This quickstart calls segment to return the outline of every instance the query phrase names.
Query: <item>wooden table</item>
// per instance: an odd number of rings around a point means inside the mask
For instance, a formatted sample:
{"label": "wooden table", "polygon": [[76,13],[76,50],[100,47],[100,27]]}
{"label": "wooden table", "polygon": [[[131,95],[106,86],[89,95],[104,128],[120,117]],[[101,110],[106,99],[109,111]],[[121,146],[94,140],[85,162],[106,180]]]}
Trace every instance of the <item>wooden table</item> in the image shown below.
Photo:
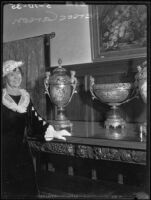
{"label": "wooden table", "polygon": [[137,130],[137,125],[128,124],[127,128],[121,131],[121,129],[113,130],[109,129],[109,130],[105,129],[97,122],[93,123],[83,122],[73,122],[73,129],[71,137],[65,137],[68,139],[65,141],[55,139],[49,142],[43,141],[33,138],[28,138],[28,140],[30,147],[34,152],[38,151],[43,152],[48,152],[51,154],[57,154],[71,156],[73,157],[86,158],[98,160],[98,159],[105,160],[125,162],[146,165],[146,141],[141,141],[138,128]]}
{"label": "wooden table", "polygon": [[[124,131],[119,130],[115,130],[109,131],[103,128],[103,126],[99,123],[77,122],[73,122],[73,129],[71,137],[65,137],[68,139],[65,141],[55,139],[49,142],[44,141],[37,138],[28,138],[28,142],[32,153],[36,171],[37,171],[37,180],[39,185],[40,191],[49,194],[50,196],[55,193],[61,196],[65,194],[66,198],[69,195],[82,194],[90,196],[90,194],[99,196],[106,195],[111,195],[108,197],[112,197],[112,195],[120,195],[123,197],[132,196],[134,197],[137,192],[145,190],[141,187],[129,186],[125,184],[122,172],[117,173],[115,182],[107,183],[102,179],[98,178],[97,173],[97,166],[101,168],[100,163],[95,163],[99,161],[102,163],[107,161],[117,164],[117,168],[121,168],[120,167],[119,163],[126,165],[132,164],[133,168],[137,166],[146,169],[146,142],[144,137],[144,141],[140,140],[138,126],[130,124],[127,127]],[[78,162],[78,166],[82,159],[87,166],[92,165],[90,178],[86,179],[83,175],[81,176],[75,174],[74,167],[72,164]],[[64,162],[68,162],[67,169],[63,174],[58,173],[54,166],[54,160],[57,161],[61,168],[63,168]],[[39,170],[38,159],[39,155],[43,155],[40,157],[47,157],[46,161],[47,166],[44,166],[45,170]],[[110,167],[113,169],[113,165],[111,163]],[[86,171],[85,167],[82,171]],[[61,160],[62,156],[65,159]],[[72,163],[69,160],[75,161]],[[79,169],[82,170],[80,165]]]}

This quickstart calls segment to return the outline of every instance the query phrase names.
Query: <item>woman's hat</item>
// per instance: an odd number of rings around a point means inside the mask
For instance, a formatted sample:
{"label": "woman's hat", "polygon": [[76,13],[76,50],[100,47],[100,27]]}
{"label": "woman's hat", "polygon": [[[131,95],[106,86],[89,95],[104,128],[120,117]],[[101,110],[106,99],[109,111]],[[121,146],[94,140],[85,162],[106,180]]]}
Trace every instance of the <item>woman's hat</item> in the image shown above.
{"label": "woman's hat", "polygon": [[9,61],[5,61],[3,64],[3,78],[5,76],[14,70],[14,69],[19,67],[23,65],[24,63],[21,61],[7,60]]}

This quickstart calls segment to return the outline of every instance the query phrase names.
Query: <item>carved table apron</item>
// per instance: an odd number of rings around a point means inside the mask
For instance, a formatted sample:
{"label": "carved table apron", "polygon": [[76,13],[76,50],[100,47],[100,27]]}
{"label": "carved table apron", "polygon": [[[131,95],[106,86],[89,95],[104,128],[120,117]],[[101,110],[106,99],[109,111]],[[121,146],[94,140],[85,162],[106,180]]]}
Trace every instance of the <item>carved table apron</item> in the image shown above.
{"label": "carved table apron", "polygon": [[57,140],[49,141],[51,142],[43,142],[34,140],[31,138],[28,139],[28,141],[30,148],[33,153],[40,152],[46,152],[52,154],[57,154],[76,157],[77,158],[86,158],[98,160],[99,159],[103,160],[116,161],[146,165],[146,143],[144,142],[136,142],[118,141],[102,139],[79,138],[73,137],[68,137],[66,142]]}

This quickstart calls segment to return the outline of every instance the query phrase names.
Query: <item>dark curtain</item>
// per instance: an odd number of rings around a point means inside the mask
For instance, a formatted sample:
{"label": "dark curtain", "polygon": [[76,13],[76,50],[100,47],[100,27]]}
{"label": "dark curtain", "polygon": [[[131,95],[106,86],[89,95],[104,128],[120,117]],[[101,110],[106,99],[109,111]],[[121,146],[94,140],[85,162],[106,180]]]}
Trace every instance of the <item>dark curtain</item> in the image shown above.
{"label": "dark curtain", "polygon": [[3,45],[3,61],[5,61],[9,59],[13,59],[18,61],[22,60],[25,64],[22,66],[23,74],[24,74],[23,78],[22,87],[27,89],[27,90],[30,94],[32,100],[36,108],[40,115],[46,119],[46,97],[44,91],[44,83],[43,83],[45,76],[45,42],[44,38],[45,39],[44,35],[41,36],[23,39],[5,43]]}

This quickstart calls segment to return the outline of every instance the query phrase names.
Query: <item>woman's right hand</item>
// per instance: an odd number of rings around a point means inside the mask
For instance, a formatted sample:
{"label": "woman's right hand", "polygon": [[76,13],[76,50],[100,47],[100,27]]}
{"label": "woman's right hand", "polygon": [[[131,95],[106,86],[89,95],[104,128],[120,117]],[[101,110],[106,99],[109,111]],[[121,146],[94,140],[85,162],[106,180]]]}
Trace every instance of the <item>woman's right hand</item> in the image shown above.
{"label": "woman's right hand", "polygon": [[55,130],[54,137],[54,138],[61,139],[66,141],[66,137],[64,136],[71,136],[71,132],[70,134],[67,130],[63,129],[64,130],[56,131]]}
{"label": "woman's right hand", "polygon": [[49,125],[45,133],[45,136],[44,137],[46,141],[50,141],[55,138],[57,139],[66,140],[66,137],[64,136],[71,136],[71,133],[70,133],[66,130],[65,129],[56,131],[52,125]]}

